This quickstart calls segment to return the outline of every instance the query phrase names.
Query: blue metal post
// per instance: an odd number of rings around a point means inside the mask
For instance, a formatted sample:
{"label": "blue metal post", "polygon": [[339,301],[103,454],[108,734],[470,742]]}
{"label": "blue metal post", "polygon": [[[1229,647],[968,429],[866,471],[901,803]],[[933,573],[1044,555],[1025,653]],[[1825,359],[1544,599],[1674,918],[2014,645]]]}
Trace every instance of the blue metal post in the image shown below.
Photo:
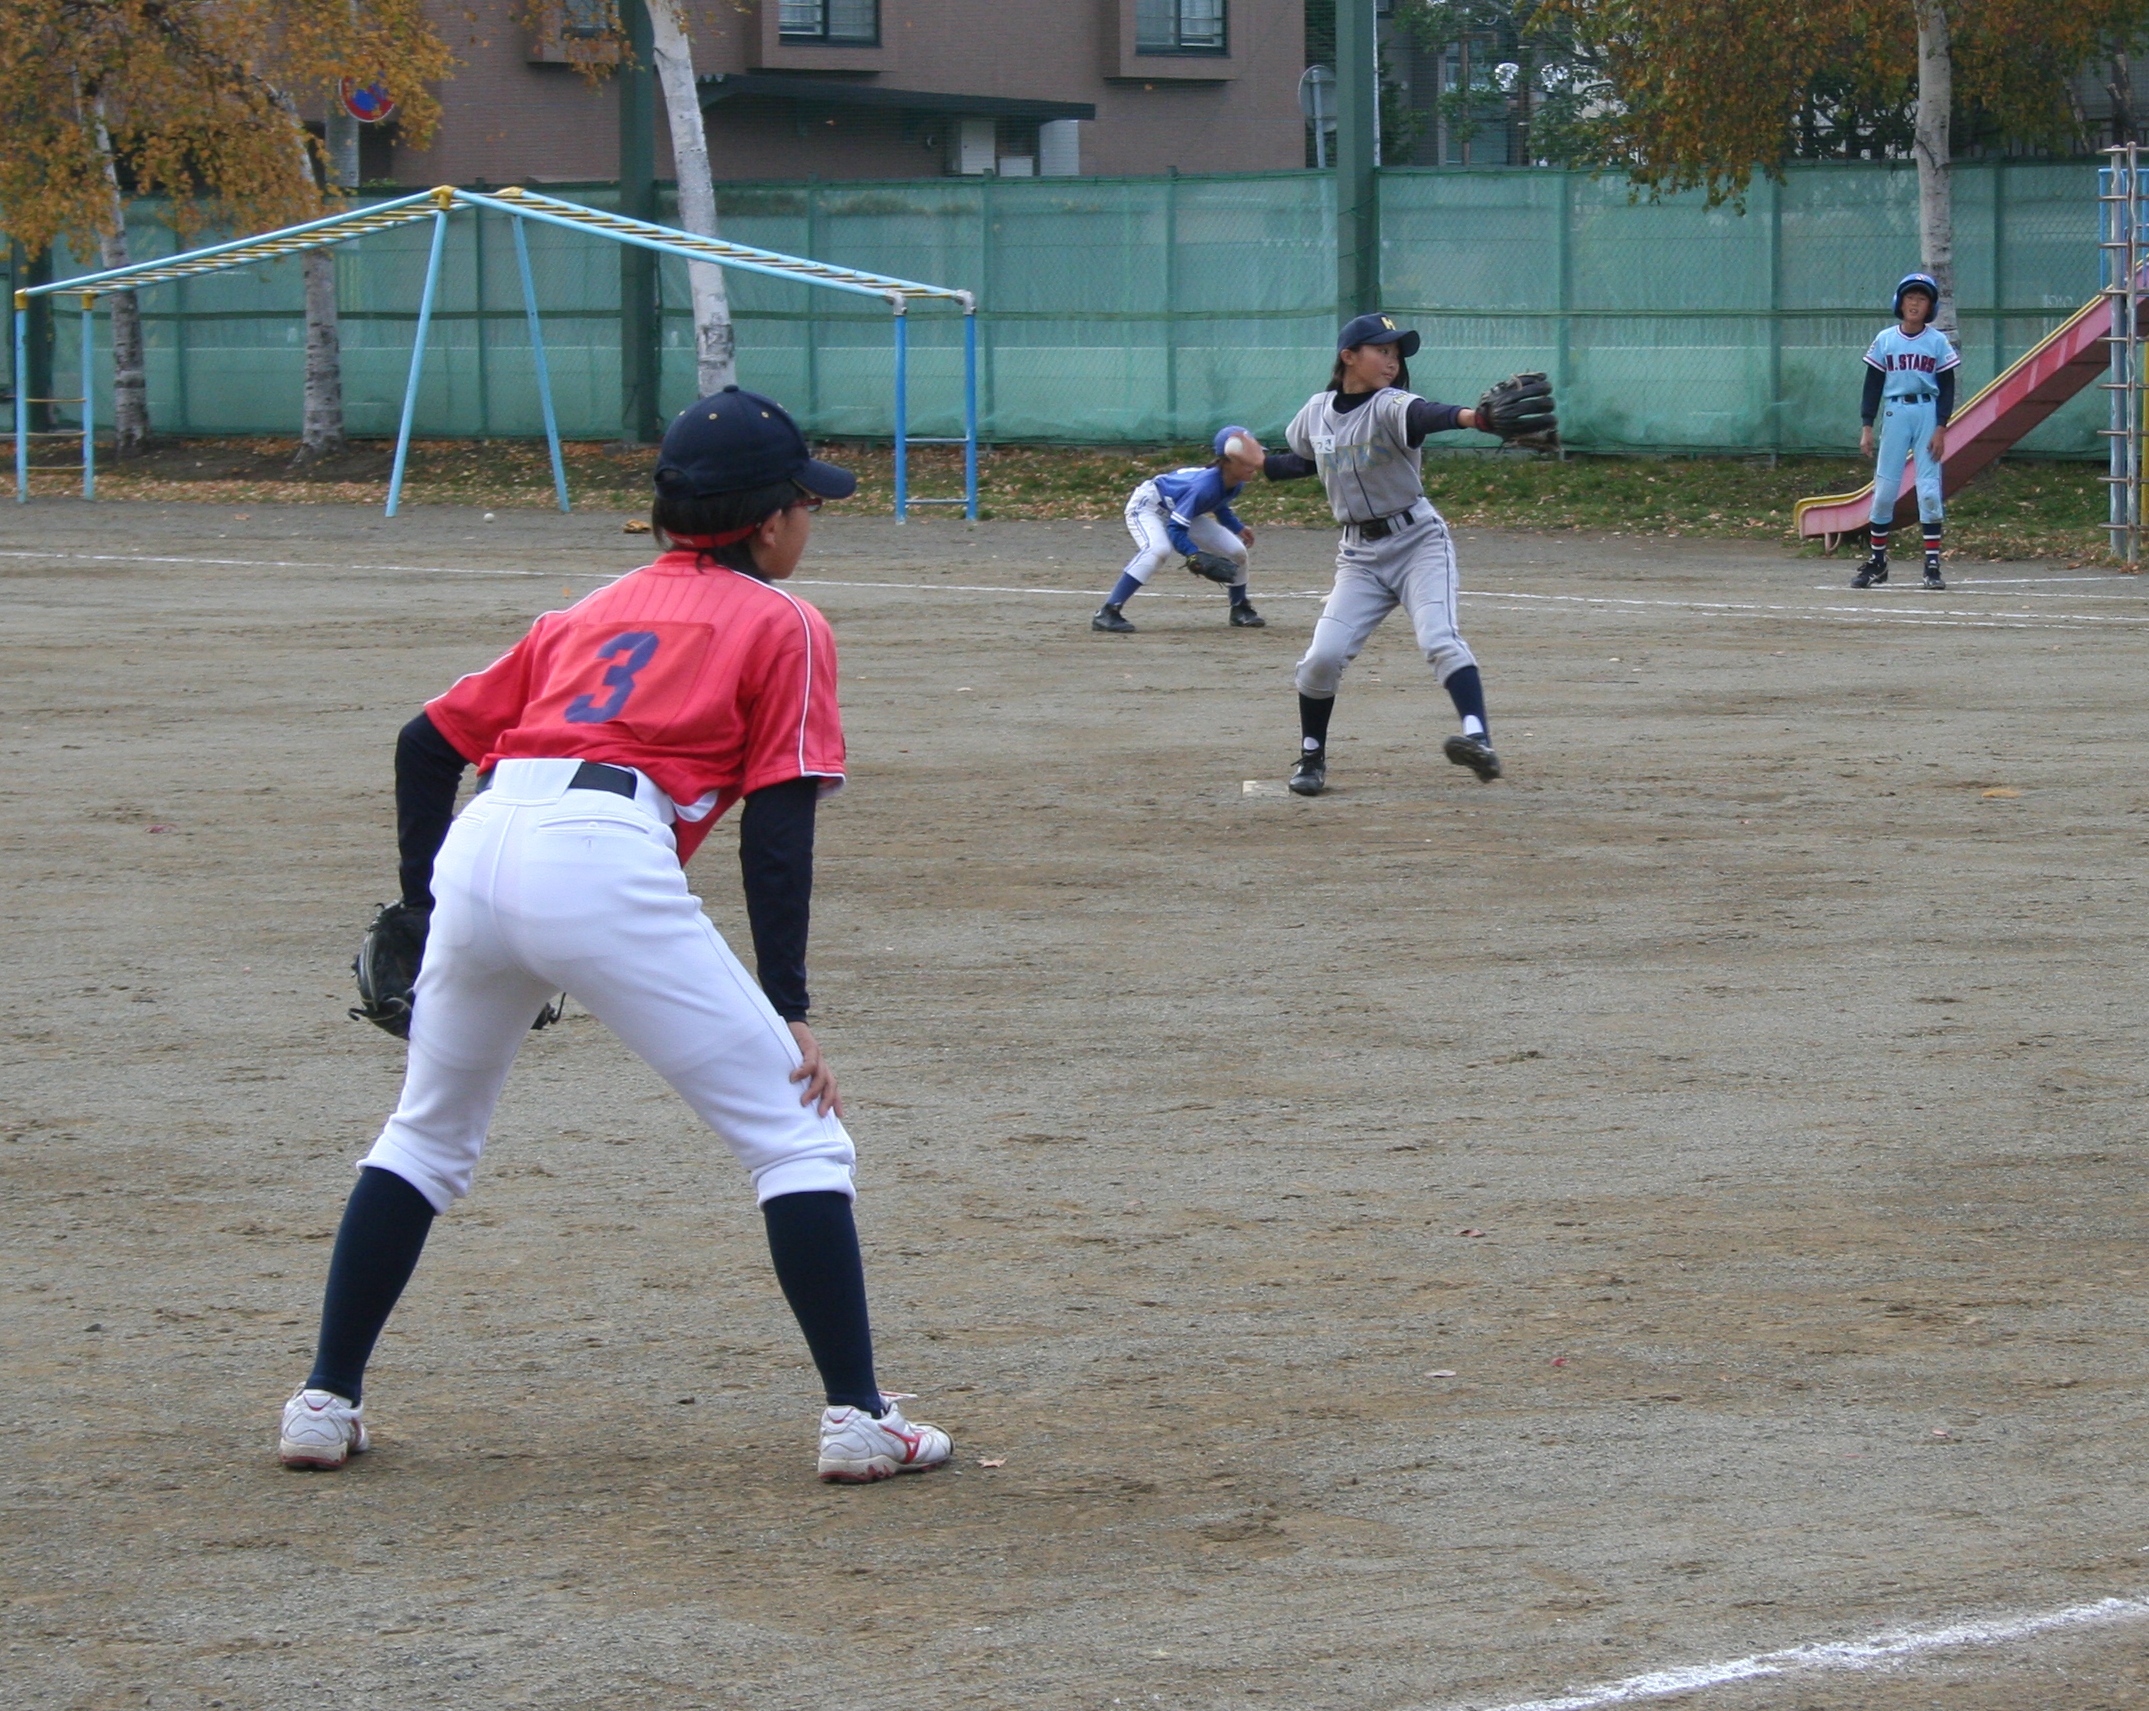
{"label": "blue metal post", "polygon": [[447,207],[436,206],[435,223],[426,275],[424,280],[412,356],[385,514],[394,518],[398,509],[431,315],[443,251],[447,220]]}
{"label": "blue metal post", "polygon": [[896,306],[894,325],[894,476],[895,518],[900,523],[907,521],[907,322],[906,305],[900,299]]}
{"label": "blue metal post", "polygon": [[95,473],[94,466],[93,384],[94,366],[94,294],[84,292],[82,299],[81,362],[83,394],[81,413],[83,479],[83,496],[87,501],[94,498]]}
{"label": "blue metal post", "polygon": [[28,503],[28,472],[27,330],[28,300],[24,293],[18,291],[15,297],[13,350],[15,465],[18,503]]}
{"label": "blue metal post", "polygon": [[965,393],[965,517],[974,522],[978,515],[978,421],[977,398],[977,318],[974,306],[966,312],[964,321]]}
{"label": "blue metal post", "polygon": [[558,505],[563,514],[570,511],[569,496],[549,379],[549,374],[523,219],[518,215],[511,222],[525,303],[534,364]]}

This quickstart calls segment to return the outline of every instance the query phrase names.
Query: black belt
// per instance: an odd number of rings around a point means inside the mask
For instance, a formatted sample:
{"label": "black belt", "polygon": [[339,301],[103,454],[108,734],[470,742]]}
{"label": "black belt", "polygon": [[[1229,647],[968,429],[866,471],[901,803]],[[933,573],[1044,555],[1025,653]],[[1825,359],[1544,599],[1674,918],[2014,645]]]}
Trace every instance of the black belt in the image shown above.
{"label": "black belt", "polygon": [[1415,519],[1416,501],[1411,506],[1400,512],[1363,522],[1354,522],[1345,526],[1356,530],[1362,540],[1377,540],[1386,538],[1412,523]]}
{"label": "black belt", "polygon": [[[593,761],[583,761],[569,782],[567,788],[604,791],[632,799],[637,795],[638,777],[633,770]],[[491,787],[494,777],[492,770],[479,775],[475,788],[476,792],[482,793]]]}

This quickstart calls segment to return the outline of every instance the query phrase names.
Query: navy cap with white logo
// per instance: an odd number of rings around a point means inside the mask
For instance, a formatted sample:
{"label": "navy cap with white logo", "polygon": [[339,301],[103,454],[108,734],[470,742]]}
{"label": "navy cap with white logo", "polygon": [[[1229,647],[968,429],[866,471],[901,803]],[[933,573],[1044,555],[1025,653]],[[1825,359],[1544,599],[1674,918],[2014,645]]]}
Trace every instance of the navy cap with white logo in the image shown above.
{"label": "navy cap with white logo", "polygon": [[1416,331],[1400,328],[1394,319],[1384,314],[1371,313],[1357,316],[1343,327],[1338,340],[1338,351],[1365,345],[1395,345],[1400,356],[1406,359],[1416,354],[1420,347],[1420,336]]}
{"label": "navy cap with white logo", "polygon": [[841,499],[854,493],[857,479],[850,471],[812,458],[805,438],[789,414],[773,400],[733,386],[697,401],[673,421],[662,439],[654,481],[660,496],[678,500],[705,498],[791,482],[822,498]]}

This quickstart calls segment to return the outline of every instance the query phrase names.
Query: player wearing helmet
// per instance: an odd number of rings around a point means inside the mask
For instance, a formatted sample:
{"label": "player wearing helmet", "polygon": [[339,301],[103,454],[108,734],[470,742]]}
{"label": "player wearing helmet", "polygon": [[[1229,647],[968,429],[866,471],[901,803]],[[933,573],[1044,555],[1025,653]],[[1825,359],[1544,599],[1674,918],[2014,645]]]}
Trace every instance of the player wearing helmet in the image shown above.
{"label": "player wearing helmet", "polygon": [[1133,634],[1137,627],[1125,618],[1122,608],[1175,552],[1186,556],[1189,570],[1224,584],[1230,603],[1230,624],[1235,627],[1264,628],[1266,622],[1250,602],[1247,585],[1249,551],[1255,535],[1232,511],[1231,503],[1246,482],[1263,470],[1265,452],[1259,440],[1246,428],[1234,425],[1218,430],[1212,441],[1213,461],[1208,465],[1175,469],[1140,483],[1129,496],[1123,516],[1137,549],[1091,622],[1093,631]]}
{"label": "player wearing helmet", "polygon": [[1939,286],[1931,274],[1908,274],[1897,286],[1894,299],[1895,324],[1882,330],[1869,346],[1862,406],[1861,456],[1876,456],[1875,417],[1881,418],[1869,529],[1870,554],[1851,580],[1854,588],[1876,587],[1888,582],[1888,545],[1906,463],[1914,460],[1916,494],[1923,536],[1925,589],[1942,590],[1941,547],[1944,514],[1941,465],[1945,454],[1945,430],[1954,406],[1959,355],[1943,332],[1929,324],[1939,301]]}

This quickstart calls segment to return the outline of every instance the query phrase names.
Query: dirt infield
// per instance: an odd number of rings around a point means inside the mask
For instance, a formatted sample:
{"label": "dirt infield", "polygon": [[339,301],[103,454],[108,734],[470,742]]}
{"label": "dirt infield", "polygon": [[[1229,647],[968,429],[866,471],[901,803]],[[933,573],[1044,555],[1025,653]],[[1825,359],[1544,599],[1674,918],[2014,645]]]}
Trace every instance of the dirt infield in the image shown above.
{"label": "dirt infield", "polygon": [[[677,1707],[1496,1707],[1677,1664],[2149,1594],[2140,1105],[2149,920],[2149,591],[2132,579],[2019,565],[1970,569],[1948,594],[1846,591],[1848,567],[1725,545],[1464,535],[1465,611],[1510,779],[1484,787],[1436,753],[1451,715],[1396,625],[1346,679],[1327,798],[1280,793],[1296,734],[1288,672],[1312,622],[1330,539],[1269,531],[1255,553],[1265,633],[1228,630],[1221,597],[1189,578],[1133,605],[1134,638],[1085,629],[1126,543],[1107,525],[825,522],[797,585],[837,626],[854,783],[824,814],[812,968],[817,1021],[851,1100],[883,1376],[957,1436],[951,1471],[860,1491],[812,1480],[812,1374],[772,1282],[744,1179],[661,1084],[583,1015],[527,1045],[474,1196],[444,1219],[372,1372],[377,1452],[337,1476],[287,1475],[273,1461],[275,1410],[306,1367],[330,1229],[399,1079],[399,1048],[344,1017],[355,936],[393,884],[390,740],[415,704],[647,549],[610,517],[40,504],[0,515],[8,781],[0,1559],[10,1706]],[[2125,1622],[1860,1672],[1760,1678],[1680,1701],[1716,1707],[2089,1711],[2149,1696],[2149,1622]],[[720,927],[743,931],[732,845],[721,829],[693,869]]]}

